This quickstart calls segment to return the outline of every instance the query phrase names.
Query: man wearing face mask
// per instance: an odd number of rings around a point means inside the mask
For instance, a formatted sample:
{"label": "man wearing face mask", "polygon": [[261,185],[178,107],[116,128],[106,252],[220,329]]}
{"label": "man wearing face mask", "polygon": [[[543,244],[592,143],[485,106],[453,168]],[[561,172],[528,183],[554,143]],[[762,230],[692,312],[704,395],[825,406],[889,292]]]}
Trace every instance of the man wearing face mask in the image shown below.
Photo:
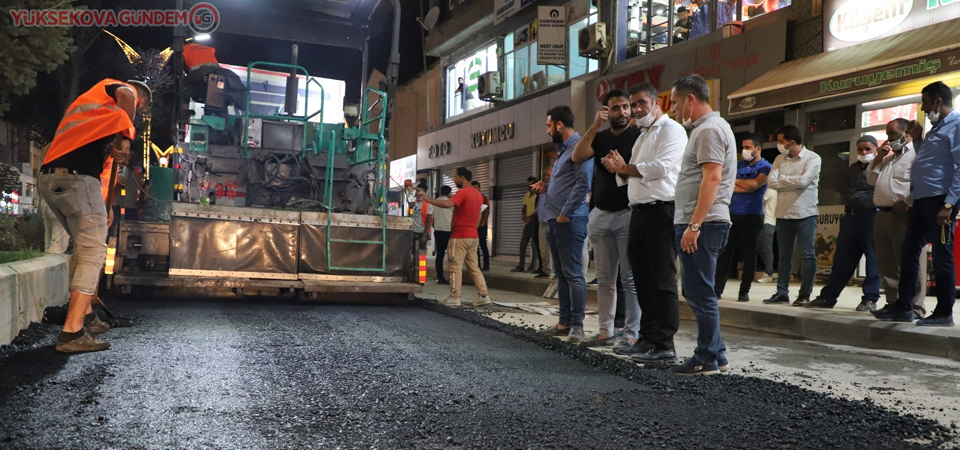
{"label": "man wearing face mask", "polygon": [[742,143],[741,159],[737,164],[737,177],[730,206],[731,226],[729,239],[718,260],[715,283],[716,297],[721,298],[731,267],[738,262],[733,257],[738,254],[743,255],[743,273],[738,295],[738,301],[745,302],[749,301],[749,291],[754,280],[756,269],[756,251],[757,241],[764,222],[763,198],[767,189],[766,182],[772,165],[761,157],[762,136],[752,132]]}
{"label": "man wearing face mask", "polygon": [[539,194],[546,192],[547,196],[541,211],[541,218],[547,218],[547,239],[557,276],[560,313],[559,323],[539,333],[544,335],[557,336],[568,336],[571,343],[578,343],[584,340],[583,323],[585,312],[587,286],[583,271],[582,252],[587,233],[588,209],[586,197],[590,190],[594,168],[593,158],[580,163],[573,162],[572,155],[581,136],[573,128],[574,115],[569,106],[557,106],[547,111],[547,132],[557,146],[557,159],[553,167],[553,177],[548,187],[542,182],[535,184],[532,190]]}
{"label": "man wearing face mask", "polygon": [[899,284],[899,297],[894,307],[888,311],[876,313],[876,317],[882,320],[912,323],[914,315],[912,301],[919,270],[919,255],[924,245],[931,243],[933,250],[933,263],[936,282],[937,304],[931,316],[919,320],[917,324],[923,326],[954,326],[953,309],[955,301],[955,275],[952,238],[957,210],[955,206],[960,197],[960,115],[952,109],[953,97],[950,88],[942,82],[935,82],[923,88],[921,94],[921,107],[932,126],[925,138],[921,136],[923,127],[912,121],[907,131],[914,143],[916,154],[912,169],[911,192],[914,202],[909,214],[908,224],[901,253],[901,276]]}
{"label": "man wearing face mask", "polygon": [[[593,247],[598,282],[599,334],[580,344],[587,347],[610,346],[615,345],[614,326],[618,299],[617,290],[618,270],[623,292],[624,320],[624,338],[634,340],[638,337],[640,314],[628,252],[628,244],[630,212],[626,185],[618,185],[615,173],[604,168],[602,161],[614,150],[628,160],[632,154],[632,147],[641,133],[639,128],[631,123],[631,113],[630,100],[624,91],[615,88],[607,94],[594,122],[578,143],[572,155],[574,163],[582,163],[590,159],[594,161],[593,182],[588,227],[588,235]],[[609,123],[609,128],[599,131],[605,123]]]}
{"label": "man wearing face mask", "polygon": [[683,155],[676,189],[675,240],[679,253],[682,270],[681,286],[684,297],[694,312],[697,324],[697,344],[694,355],[678,366],[671,368],[671,372],[683,375],[709,375],[728,369],[725,353],[726,349],[720,334],[719,309],[714,280],[719,255],[727,241],[731,224],[729,208],[737,176],[736,141],[730,126],[709,104],[709,85],[700,75],[688,75],[674,82],[671,97],[677,114],[685,128],[692,131]]}
{"label": "man wearing face mask", "polygon": [[681,160],[687,141],[687,136],[682,126],[664,114],[658,104],[658,90],[649,83],[641,83],[630,88],[631,109],[642,133],[634,145],[628,164],[618,152],[613,152],[602,162],[605,168],[617,174],[618,185],[627,185],[628,200],[631,210],[629,235],[627,246],[641,312],[640,323],[641,337],[635,341],[626,340],[614,347],[614,352],[645,362],[676,360],[674,337],[679,327],[679,308],[676,278],[676,250],[673,227],[675,189]]}
{"label": "man wearing face mask", "polygon": [[[899,118],[888,123],[886,127],[887,141],[878,148],[878,155],[868,166],[867,179],[870,184],[876,186],[873,199],[879,210],[874,222],[874,241],[878,272],[885,286],[886,304],[881,310],[885,312],[894,307],[899,297],[900,266],[902,245],[906,234],[910,207],[914,201],[910,195],[910,180],[912,167],[915,157],[912,140],[906,132],[909,125],[909,120]],[[926,315],[925,302],[925,290],[918,285],[913,300],[913,309],[920,318]]]}
{"label": "man wearing face mask", "polygon": [[802,306],[809,302],[817,267],[816,261],[815,242],[818,214],[818,186],[822,161],[819,155],[805,148],[802,144],[802,133],[795,125],[785,125],[776,132],[778,139],[778,150],[782,153],[774,160],[768,180],[769,188],[778,191],[776,214],[777,221],[776,230],[780,252],[779,265],[779,276],[777,282],[777,293],[763,302],[767,304],[789,303],[789,286],[794,246],[799,245],[803,260],[801,289],[794,306]]}
{"label": "man wearing face mask", "polygon": [[878,300],[881,281],[877,268],[873,231],[877,208],[873,201],[874,188],[868,181],[868,165],[875,159],[878,142],[875,137],[867,135],[859,138],[856,144],[857,150],[857,162],[849,166],[847,179],[848,197],[845,206],[845,213],[840,223],[837,245],[829,278],[818,297],[804,306],[808,308],[832,308],[837,302],[838,297],[856,270],[862,257],[866,256],[866,274],[862,287],[861,303],[856,307],[856,311],[874,311]]}

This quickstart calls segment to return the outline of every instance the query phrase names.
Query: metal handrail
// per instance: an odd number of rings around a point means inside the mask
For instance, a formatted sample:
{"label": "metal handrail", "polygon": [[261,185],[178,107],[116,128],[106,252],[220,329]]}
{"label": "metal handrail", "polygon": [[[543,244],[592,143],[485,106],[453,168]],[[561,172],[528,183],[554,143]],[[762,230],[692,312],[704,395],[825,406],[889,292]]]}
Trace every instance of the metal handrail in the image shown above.
{"label": "metal handrail", "polygon": [[[323,95],[321,98],[321,109],[316,113],[309,115],[306,114],[309,109],[309,84],[311,79],[307,70],[303,66],[263,61],[255,61],[247,64],[247,81],[246,86],[250,93],[246,97],[246,107],[244,113],[244,127],[242,151],[244,157],[250,157],[249,143],[248,141],[250,122],[250,117],[257,118],[302,122],[304,124],[302,132],[301,143],[301,151],[305,151],[307,147],[307,129],[306,125],[310,119],[319,113],[322,118],[323,104]],[[306,113],[302,116],[298,116],[293,112],[288,112],[290,115],[268,114],[251,114],[250,110],[252,94],[250,89],[252,69],[259,66],[269,66],[290,69],[295,69],[302,72],[308,81],[305,85],[304,112]],[[321,87],[321,93],[324,94],[322,86]]]}

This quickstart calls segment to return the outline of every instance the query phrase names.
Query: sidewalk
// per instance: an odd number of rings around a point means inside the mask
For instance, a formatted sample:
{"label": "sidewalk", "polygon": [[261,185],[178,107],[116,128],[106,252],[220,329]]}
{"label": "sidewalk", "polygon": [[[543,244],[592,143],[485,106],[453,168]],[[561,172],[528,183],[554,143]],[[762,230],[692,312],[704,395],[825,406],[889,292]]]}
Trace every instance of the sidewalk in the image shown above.
{"label": "sidewalk", "polygon": [[[750,294],[751,302],[742,303],[735,300],[739,282],[729,280],[724,297],[720,300],[721,325],[730,327],[776,334],[789,337],[864,348],[901,351],[960,360],[960,328],[919,327],[913,324],[876,321],[870,313],[854,311],[862,294],[859,286],[848,286],[841,295],[836,306],[830,310],[798,308],[787,305],[766,305],[761,302],[776,293],[776,284],[753,283]],[[533,274],[509,272],[516,266],[515,258],[491,258],[491,270],[484,273],[489,288],[539,296],[547,289],[551,280],[534,278]],[[693,313],[681,296],[681,320],[694,320]],[[428,286],[436,284],[433,257],[428,257]],[[588,286],[588,308],[596,306],[597,286]],[[926,305],[929,312],[936,304],[936,297],[928,297]],[[799,284],[792,284],[790,294],[793,301],[799,289]],[[819,294],[822,284],[814,286],[812,299]],[[592,268],[588,271],[587,281],[593,280],[594,272]],[[472,284],[469,275],[465,273],[465,284]],[[960,323],[960,316],[955,308],[955,322]],[[473,289],[468,289],[463,298],[469,298]],[[543,298],[543,301],[557,302],[556,300]],[[880,306],[886,301],[881,297]]]}

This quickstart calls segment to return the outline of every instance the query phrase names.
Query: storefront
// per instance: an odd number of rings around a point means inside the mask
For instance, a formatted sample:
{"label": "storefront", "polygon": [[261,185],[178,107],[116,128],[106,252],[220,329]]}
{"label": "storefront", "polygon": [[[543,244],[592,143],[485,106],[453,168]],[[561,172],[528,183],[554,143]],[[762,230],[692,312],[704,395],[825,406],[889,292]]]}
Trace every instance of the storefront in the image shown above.
{"label": "storefront", "polygon": [[[523,225],[521,211],[526,179],[531,176],[540,177],[544,152],[554,151],[554,146],[546,132],[546,111],[556,105],[572,105],[571,94],[573,90],[582,92],[582,83],[567,82],[545,90],[543,94],[515,104],[471,117],[418,137],[417,171],[430,170],[432,186],[447,185],[453,187],[453,175],[457,167],[464,166],[473,171],[474,180],[481,182],[482,192],[492,201],[489,222],[488,247],[495,255],[518,255]],[[580,89],[572,88],[571,85],[580,85]]]}

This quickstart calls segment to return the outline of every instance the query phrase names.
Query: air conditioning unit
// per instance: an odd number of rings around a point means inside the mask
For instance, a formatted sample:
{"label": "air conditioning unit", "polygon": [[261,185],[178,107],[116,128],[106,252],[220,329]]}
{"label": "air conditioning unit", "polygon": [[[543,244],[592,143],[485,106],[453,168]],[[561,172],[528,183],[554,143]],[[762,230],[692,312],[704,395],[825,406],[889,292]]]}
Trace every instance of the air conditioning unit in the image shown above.
{"label": "air conditioning unit", "polygon": [[597,58],[602,51],[606,49],[606,27],[604,22],[599,22],[587,26],[579,31],[579,55],[584,57]]}
{"label": "air conditioning unit", "polygon": [[502,87],[499,72],[486,72],[479,77],[477,87],[480,100],[490,101],[502,97]]}

